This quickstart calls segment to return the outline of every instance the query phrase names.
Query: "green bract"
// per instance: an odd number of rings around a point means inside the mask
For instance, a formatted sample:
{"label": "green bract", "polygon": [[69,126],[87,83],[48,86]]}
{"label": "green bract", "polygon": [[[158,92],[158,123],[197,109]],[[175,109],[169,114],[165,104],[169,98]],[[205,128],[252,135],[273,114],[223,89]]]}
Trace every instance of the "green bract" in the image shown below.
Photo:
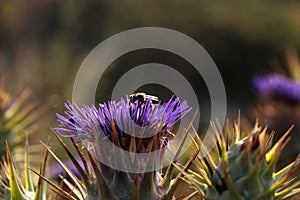
{"label": "green bract", "polygon": [[[236,124],[232,129],[228,128],[223,131],[221,129],[217,130],[216,126],[214,126],[214,134],[217,141],[217,146],[209,153],[204,147],[198,157],[197,162],[194,162],[195,170],[191,170],[185,174],[188,182],[192,183],[199,194],[208,199],[219,200],[262,200],[285,199],[295,194],[300,192],[300,181],[296,181],[292,174],[300,167],[300,160],[298,158],[283,169],[276,171],[276,164],[283,149],[289,140],[288,136],[290,129],[272,146],[273,135],[267,135],[266,129],[263,129],[256,124],[252,131],[243,136],[240,130],[240,125]],[[198,148],[201,148],[201,142],[199,138]]]}

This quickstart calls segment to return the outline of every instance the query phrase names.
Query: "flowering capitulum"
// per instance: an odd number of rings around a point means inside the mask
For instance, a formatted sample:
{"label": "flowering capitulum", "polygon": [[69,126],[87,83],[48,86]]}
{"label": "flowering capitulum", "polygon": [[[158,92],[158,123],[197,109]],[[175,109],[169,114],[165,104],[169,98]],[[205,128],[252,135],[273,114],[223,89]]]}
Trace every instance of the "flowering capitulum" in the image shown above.
{"label": "flowering capitulum", "polygon": [[[57,114],[59,125],[55,130],[60,134],[66,137],[78,137],[85,147],[89,149],[94,148],[93,146],[97,138],[98,137],[104,140],[108,139],[118,146],[125,150],[127,150],[134,139],[137,147],[136,152],[140,153],[141,152],[145,153],[159,149],[165,146],[167,141],[173,136],[172,130],[174,126],[190,109],[186,101],[180,102],[179,98],[175,98],[173,97],[165,103],[157,102],[154,103],[151,95],[146,99],[137,98],[133,101],[127,96],[126,98],[119,101],[109,101],[105,103],[100,103],[98,109],[95,105],[89,106],[84,106],[81,108],[76,105],[68,101],[65,105],[66,111],[64,116]],[[152,148],[148,147],[152,144]]]}
{"label": "flowering capitulum", "polygon": [[[177,158],[182,148],[178,148],[174,153],[168,145],[170,140],[176,140],[174,130],[174,125],[178,122],[191,110],[186,101],[180,101],[179,98],[172,97],[163,104],[157,97],[141,93],[136,93],[118,101],[109,101],[104,103],[100,103],[97,108],[96,105],[80,107],[68,101],[65,105],[66,110],[64,115],[57,114],[59,124],[54,130],[63,137],[71,137],[72,141],[81,142],[83,147],[87,149],[90,162],[94,172],[92,176],[88,175],[90,171],[84,172],[77,162],[77,168],[84,180],[89,179],[86,183],[87,192],[83,196],[84,199],[127,199],[171,199],[174,195],[175,190],[169,190],[169,187],[177,187],[180,180],[181,174],[173,181],[174,164],[178,163]],[[162,173],[164,161],[169,162],[170,161],[166,154],[167,150],[170,152],[172,164],[168,165],[166,172]],[[185,136],[177,146],[181,147],[185,141]],[[69,153],[71,159],[75,160],[75,158]],[[179,131],[177,137],[182,136]],[[187,136],[188,132],[183,132]],[[87,164],[85,168],[89,168]]]}
{"label": "flowering capitulum", "polygon": [[300,102],[300,82],[289,78],[279,74],[274,73],[264,76],[255,76],[253,82],[254,82],[254,86],[258,91],[261,94],[265,96],[268,95],[275,98],[276,99],[285,100],[291,102],[296,103]]}

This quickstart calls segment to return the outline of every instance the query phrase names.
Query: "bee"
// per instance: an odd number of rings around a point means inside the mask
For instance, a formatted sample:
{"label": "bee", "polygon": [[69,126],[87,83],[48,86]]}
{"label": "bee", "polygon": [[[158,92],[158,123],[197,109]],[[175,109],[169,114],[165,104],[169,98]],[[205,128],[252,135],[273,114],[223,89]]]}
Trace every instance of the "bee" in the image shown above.
{"label": "bee", "polygon": [[135,103],[137,100],[139,103],[140,104],[144,104],[150,97],[151,99],[151,103],[154,104],[158,104],[159,102],[159,98],[155,96],[144,94],[146,93],[134,93],[130,95],[129,94],[130,101],[131,103]]}

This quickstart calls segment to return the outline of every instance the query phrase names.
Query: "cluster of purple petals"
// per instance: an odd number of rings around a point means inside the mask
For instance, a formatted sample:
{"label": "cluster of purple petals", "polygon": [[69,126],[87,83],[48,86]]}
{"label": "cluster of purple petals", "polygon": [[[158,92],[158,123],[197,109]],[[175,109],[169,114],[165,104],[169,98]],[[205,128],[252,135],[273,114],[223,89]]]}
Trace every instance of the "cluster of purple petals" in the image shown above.
{"label": "cluster of purple petals", "polygon": [[112,134],[112,125],[114,122],[118,135],[121,137],[126,135],[126,133],[135,133],[137,137],[141,137],[146,132],[153,131],[168,130],[186,114],[190,109],[186,101],[180,102],[179,98],[172,98],[167,102],[163,104],[153,104],[150,97],[146,102],[131,102],[127,96],[126,99],[122,99],[119,101],[110,101],[99,105],[99,109],[94,106],[84,106],[81,108],[76,105],[68,101],[65,105],[66,110],[64,116],[57,114],[59,124],[55,129],[58,133],[66,137],[70,137],[79,136],[81,141],[91,142],[95,141],[95,137],[94,133],[103,134],[103,139],[109,138]]}
{"label": "cluster of purple petals", "polygon": [[278,74],[273,73],[265,76],[255,76],[253,80],[253,82],[254,86],[261,95],[270,95],[276,98],[285,99],[289,101],[296,102],[300,102],[300,82],[286,77]]}

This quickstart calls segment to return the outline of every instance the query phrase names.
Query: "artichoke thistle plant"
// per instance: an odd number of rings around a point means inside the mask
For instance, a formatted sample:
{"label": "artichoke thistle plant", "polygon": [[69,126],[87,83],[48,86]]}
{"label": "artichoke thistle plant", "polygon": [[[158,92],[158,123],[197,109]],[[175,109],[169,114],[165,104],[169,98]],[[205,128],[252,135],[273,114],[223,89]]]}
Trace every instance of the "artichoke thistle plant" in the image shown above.
{"label": "artichoke thistle plant", "polygon": [[[218,200],[236,199],[241,200],[259,200],[286,199],[300,192],[300,182],[294,176],[294,172],[300,167],[299,158],[282,169],[277,170],[276,165],[280,155],[289,140],[289,130],[272,146],[273,134],[267,135],[266,130],[257,125],[248,133],[243,133],[240,129],[239,121],[233,128],[228,126],[224,130],[219,126],[213,125],[214,135],[217,142],[212,151],[208,151],[198,135],[193,139],[196,149],[185,162],[179,162],[178,157],[182,148],[173,153],[173,162],[164,169],[143,170],[135,172],[123,170],[109,166],[110,163],[103,162],[103,157],[109,158],[112,163],[120,162],[125,165],[127,161],[137,163],[140,169],[157,164],[158,160],[141,160],[135,159],[129,156],[117,161],[116,148],[103,149],[99,147],[105,140],[120,148],[129,152],[149,154],[154,151],[164,149],[158,159],[162,162],[166,150],[170,151],[168,146],[174,136],[174,126],[190,109],[186,102],[173,97],[164,104],[150,96],[143,96],[144,98],[128,98],[117,101],[112,101],[94,106],[86,106],[80,107],[69,102],[65,104],[66,111],[64,115],[57,114],[58,125],[53,131],[64,152],[71,162],[62,159],[61,152],[56,152],[47,144],[42,143],[45,149],[45,155],[41,163],[39,172],[31,168],[28,141],[25,145],[24,173],[16,166],[7,143],[6,146],[7,160],[3,160],[1,166],[0,199],[27,200],[63,199],[72,200],[96,200],[100,199],[133,200],[205,199]],[[183,140],[179,144],[179,148],[186,142],[186,138],[194,136],[191,132],[197,133],[191,124],[186,129]],[[195,192],[177,192],[180,183],[184,184]],[[48,166],[48,155],[52,156],[58,165]],[[62,138],[70,138],[73,146],[68,146]],[[140,137],[149,132],[155,132],[152,137]],[[134,126],[139,125],[140,129]]]}
{"label": "artichoke thistle plant", "polygon": [[[285,62],[280,62],[279,59],[272,62],[271,66],[275,69],[270,73],[263,76],[255,76],[253,80],[253,85],[257,92],[258,96],[257,100],[254,105],[249,109],[249,113],[252,119],[259,119],[262,123],[267,124],[271,129],[275,130],[279,133],[283,133],[291,124],[295,124],[291,134],[293,139],[289,144],[289,150],[288,154],[294,157],[298,154],[300,149],[298,145],[300,141],[298,135],[300,131],[300,60],[294,47],[286,50]],[[291,161],[284,157],[279,162],[284,162]],[[278,139],[281,135],[276,133],[275,138]]]}
{"label": "artichoke thistle plant", "polygon": [[276,71],[263,76],[262,75],[258,75],[253,78],[253,85],[256,90],[258,95],[258,99],[255,105],[255,107],[251,107],[250,114],[254,119],[258,118],[262,122],[266,123],[273,128],[280,131],[284,129],[292,124],[295,124],[295,130],[299,131],[300,127],[298,127],[300,114],[300,61],[298,57],[297,53],[295,49],[290,49],[286,51],[286,64],[282,66],[279,61],[275,62],[277,64],[273,64]]}
{"label": "artichoke thistle plant", "polygon": [[288,130],[274,145],[272,144],[273,134],[267,135],[267,129],[259,127],[257,123],[251,132],[243,133],[238,122],[234,127],[228,127],[224,130],[220,127],[214,126],[214,133],[216,140],[216,148],[209,152],[203,145],[200,139],[196,143],[197,149],[201,149],[200,153],[193,164],[194,170],[190,169],[189,173],[185,173],[185,179],[188,183],[193,184],[195,189],[203,199],[222,200],[264,200],[285,199],[300,192],[300,181],[295,179],[293,175],[300,166],[300,161],[299,157],[293,162],[282,169],[277,170],[276,165],[282,151],[289,141],[288,135],[291,130]]}
{"label": "artichoke thistle plant", "polygon": [[4,90],[2,86],[0,86],[0,156],[2,157],[6,155],[5,143],[7,140],[14,152],[19,148],[23,148],[25,142],[26,134],[30,136],[42,131],[46,127],[39,120],[44,113],[50,109],[48,104],[38,107],[36,102],[35,102],[30,99],[31,93],[27,88],[16,98],[12,98],[10,94]]}
{"label": "artichoke thistle plant", "polygon": [[[81,159],[81,163],[88,163],[82,155],[82,151],[78,148],[73,138],[77,138],[88,151],[88,157],[94,173],[90,173],[89,164],[84,164],[83,168],[59,138],[60,142],[64,147],[77,169],[83,181],[81,184],[72,171],[68,169],[49,148],[48,150],[61,164],[71,178],[73,183],[68,182],[69,190],[73,191],[72,188],[77,188],[70,195],[56,185],[47,180],[55,188],[58,194],[64,194],[63,197],[69,199],[150,199],[172,199],[180,176],[171,185],[173,165],[169,166],[168,172],[163,175],[160,170],[144,171],[140,171],[136,173],[128,172],[112,168],[99,161],[101,160],[100,156],[105,156],[110,158],[114,162],[118,162],[115,157],[117,157],[116,152],[114,148],[108,149],[98,148],[102,144],[96,141],[108,140],[118,147],[127,151],[146,154],[164,148],[168,148],[168,143],[173,137],[173,125],[184,116],[190,109],[185,101],[181,102],[178,98],[172,98],[167,102],[162,104],[151,96],[146,98],[145,94],[138,94],[139,96],[123,99],[120,102],[112,101],[105,104],[100,104],[98,109],[94,106],[90,107],[86,106],[82,108],[72,104],[70,102],[66,104],[66,116],[58,115],[59,127],[55,128],[58,133],[64,137],[71,137],[74,145]],[[138,165],[139,169],[155,164],[158,160],[134,160]],[[122,165],[133,158],[129,157],[121,158]],[[140,137],[150,132],[156,133],[150,137]],[[140,129],[135,127],[135,124],[139,125]],[[163,160],[163,156],[158,158]]]}
{"label": "artichoke thistle plant", "polygon": [[[1,187],[0,192],[0,198],[4,200],[10,200],[8,199],[17,200],[33,200],[46,199],[46,191],[45,184],[42,179],[42,175],[45,175],[46,164],[48,152],[46,150],[43,162],[41,163],[40,170],[38,178],[32,176],[30,172],[31,167],[30,162],[30,158],[28,140],[26,140],[24,158],[24,168],[22,174],[14,161],[9,148],[8,144],[6,144],[7,162],[5,160],[1,163],[1,167],[0,186]],[[24,179],[20,178],[24,176]]]}
{"label": "artichoke thistle plant", "polygon": [[[28,140],[36,134],[46,129],[40,118],[49,110],[50,106],[47,104],[39,107],[36,102],[33,102],[30,97],[32,93],[26,88],[18,97],[12,98],[10,94],[4,90],[3,85],[1,85],[0,88],[0,155],[3,159],[0,165],[0,199],[41,199],[46,194],[43,189],[42,179],[37,176],[32,176],[29,171],[30,166],[34,168],[36,164],[32,165],[30,163],[29,156],[32,160],[39,159],[38,153],[43,149],[38,145],[31,145],[29,148]],[[45,162],[42,163],[40,174],[44,174]],[[35,180],[37,184],[34,184]],[[7,160],[4,159],[5,156]]]}

